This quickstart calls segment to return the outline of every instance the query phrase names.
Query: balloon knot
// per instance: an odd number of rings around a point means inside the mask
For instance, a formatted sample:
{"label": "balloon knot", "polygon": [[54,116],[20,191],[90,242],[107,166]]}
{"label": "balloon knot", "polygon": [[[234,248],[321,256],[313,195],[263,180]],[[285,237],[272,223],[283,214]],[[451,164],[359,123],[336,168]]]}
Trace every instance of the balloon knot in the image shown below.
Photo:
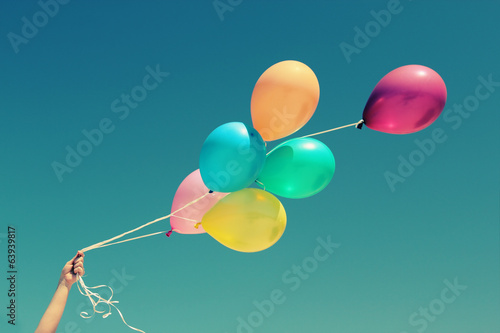
{"label": "balloon knot", "polygon": [[213,190],[209,190],[208,194],[209,192],[209,194],[213,193]]}
{"label": "balloon knot", "polygon": [[364,122],[364,120],[362,119],[356,124],[356,128],[358,129],[362,129]]}
{"label": "balloon knot", "polygon": [[167,232],[166,235],[168,237],[170,237],[172,233],[172,230],[171,230]]}
{"label": "balloon knot", "polygon": [[196,223],[194,226],[197,230],[201,224],[201,222]]}

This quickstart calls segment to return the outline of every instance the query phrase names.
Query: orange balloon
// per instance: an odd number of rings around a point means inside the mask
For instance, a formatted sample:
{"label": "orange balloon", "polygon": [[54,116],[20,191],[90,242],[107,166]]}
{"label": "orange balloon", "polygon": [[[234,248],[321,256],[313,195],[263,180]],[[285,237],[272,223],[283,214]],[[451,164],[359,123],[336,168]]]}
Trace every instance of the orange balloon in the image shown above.
{"label": "orange balloon", "polygon": [[253,126],[261,135],[265,141],[273,141],[287,136],[297,131],[309,121],[316,109],[319,99],[319,84],[317,78],[312,70],[306,65],[298,61],[288,60],[276,64],[267,69],[258,80],[254,88],[251,100],[251,111]]}

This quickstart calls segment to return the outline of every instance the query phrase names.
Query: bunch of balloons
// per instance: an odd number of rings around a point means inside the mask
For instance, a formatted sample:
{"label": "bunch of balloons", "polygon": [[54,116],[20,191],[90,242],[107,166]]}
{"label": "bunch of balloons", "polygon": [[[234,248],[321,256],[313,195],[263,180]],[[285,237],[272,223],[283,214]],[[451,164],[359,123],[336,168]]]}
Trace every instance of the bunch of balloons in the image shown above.
{"label": "bunch of balloons", "polygon": [[[310,136],[352,126],[359,128],[364,124],[371,129],[392,134],[406,134],[422,130],[438,118],[446,102],[446,87],[440,76],[430,68],[418,65],[403,66],[392,71],[380,80],[369,97],[364,110],[362,120],[356,123],[285,141],[266,154],[266,142],[280,139],[292,134],[304,126],[315,112],[319,99],[319,83],[313,71],[303,63],[296,61],[283,61],[268,68],[259,78],[254,88],[251,100],[252,127],[239,122],[225,123],[211,132],[203,144],[200,156],[199,167],[182,181],[175,194],[170,214],[156,219],[131,230],[84,248],[82,252],[161,234],[166,231],[157,232],[123,240],[118,240],[154,223],[170,218],[172,229],[166,233],[197,234],[206,232],[225,246],[241,252],[255,252],[264,250],[275,244],[283,234],[286,226],[286,215],[284,207],[275,195],[287,198],[305,198],[320,192],[330,183],[335,170],[335,159],[329,148],[323,143]],[[82,277],[78,277],[78,287],[83,296],[88,297],[93,307],[93,314],[81,313],[82,317],[89,318],[96,313],[103,313],[104,318],[111,314],[111,306],[118,311],[123,322],[134,331],[145,332],[127,324],[112,298],[104,298],[90,289],[106,287],[114,294],[110,286],[87,287]],[[108,305],[108,312],[95,309],[100,302]],[[262,189],[248,186],[258,184]]]}
{"label": "bunch of balloons", "polygon": [[[241,252],[257,252],[268,248],[277,242],[284,232],[286,224],[286,214],[282,204],[274,195],[289,198],[305,198],[320,192],[330,183],[335,171],[335,160],[331,151],[324,143],[308,137],[294,138],[282,143],[266,154],[266,142],[281,139],[294,133],[304,126],[315,112],[319,99],[319,84],[315,74],[309,67],[299,61],[282,61],[268,68],[259,78],[252,93],[251,106],[252,126],[237,122],[226,123],[212,131],[203,144],[200,156],[199,168],[186,177],[177,190],[172,204],[171,229],[167,236],[173,231],[183,234],[197,234],[206,232],[225,246]],[[446,87],[441,77],[430,68],[418,65],[409,65],[395,69],[381,79],[369,97],[363,112],[362,120],[356,124],[359,129],[364,122],[367,127],[377,131],[394,134],[407,134],[423,130],[438,118],[446,102]],[[262,189],[248,187],[256,182]]]}

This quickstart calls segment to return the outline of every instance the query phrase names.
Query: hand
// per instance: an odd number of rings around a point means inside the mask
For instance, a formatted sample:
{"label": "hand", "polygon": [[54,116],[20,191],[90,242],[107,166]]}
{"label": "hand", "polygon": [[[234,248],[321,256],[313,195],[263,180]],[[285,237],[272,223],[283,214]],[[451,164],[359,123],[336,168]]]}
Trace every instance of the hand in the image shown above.
{"label": "hand", "polygon": [[40,322],[35,332],[36,333],[55,333],[63,313],[67,300],[68,295],[72,285],[77,281],[77,275],[83,276],[84,274],[83,260],[84,254],[82,251],[78,251],[76,255],[69,261],[65,265],[61,273],[58,286],[51,301]]}
{"label": "hand", "polygon": [[76,255],[69,261],[65,265],[61,273],[61,276],[58,284],[62,284],[69,288],[77,281],[77,274],[83,276],[85,271],[84,270],[83,261],[84,263],[84,254],[82,251],[78,251]]}

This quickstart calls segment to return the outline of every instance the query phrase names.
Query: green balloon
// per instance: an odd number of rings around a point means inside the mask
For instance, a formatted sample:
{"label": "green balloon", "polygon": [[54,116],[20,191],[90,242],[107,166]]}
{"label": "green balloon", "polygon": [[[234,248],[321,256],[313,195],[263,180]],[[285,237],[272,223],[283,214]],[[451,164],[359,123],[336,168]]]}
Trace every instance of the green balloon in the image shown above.
{"label": "green balloon", "polygon": [[265,161],[264,167],[257,180],[257,183],[266,190],[277,195],[288,198],[303,198],[311,196],[319,192],[327,186],[332,179],[335,169],[335,159],[330,149],[324,144],[316,139],[308,138],[298,138],[289,140],[279,145],[268,154]]}

